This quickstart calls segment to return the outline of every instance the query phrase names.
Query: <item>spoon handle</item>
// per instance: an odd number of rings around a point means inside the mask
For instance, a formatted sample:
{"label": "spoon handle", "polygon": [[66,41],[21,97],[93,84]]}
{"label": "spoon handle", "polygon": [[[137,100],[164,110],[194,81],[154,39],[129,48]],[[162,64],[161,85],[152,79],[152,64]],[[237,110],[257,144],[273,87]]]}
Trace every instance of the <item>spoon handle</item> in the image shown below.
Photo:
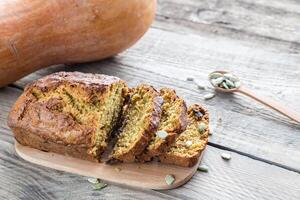
{"label": "spoon handle", "polygon": [[295,121],[299,123],[300,123],[300,115],[291,109],[286,107],[281,104],[280,103],[268,98],[260,96],[256,94],[244,86],[242,86],[235,92],[239,92],[246,95],[263,104],[273,109]]}

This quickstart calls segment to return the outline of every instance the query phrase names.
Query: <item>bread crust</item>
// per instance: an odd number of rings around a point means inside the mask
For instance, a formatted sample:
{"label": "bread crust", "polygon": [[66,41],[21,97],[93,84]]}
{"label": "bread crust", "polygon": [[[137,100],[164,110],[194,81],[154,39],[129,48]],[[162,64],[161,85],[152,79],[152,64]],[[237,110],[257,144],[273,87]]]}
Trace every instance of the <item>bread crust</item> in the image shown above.
{"label": "bread crust", "polygon": [[[68,113],[55,111],[55,107],[60,105],[59,99],[54,98],[41,102],[32,94],[32,89],[37,89],[44,93],[53,90],[59,86],[67,84],[71,86],[77,86],[86,92],[85,99],[92,100],[95,93],[102,94],[111,84],[119,81],[122,82],[119,78],[110,76],[76,72],[59,72],[47,76],[36,81],[26,86],[24,93],[20,96],[12,108],[8,118],[8,125],[11,129],[17,141],[23,145],[29,146],[35,148],[45,151],[48,151],[93,161],[98,161],[98,158],[94,158],[89,152],[92,146],[93,129],[87,125],[81,124],[77,121]],[[103,149],[99,149],[100,153]]]}
{"label": "bread crust", "polygon": [[202,152],[205,148],[208,141],[209,125],[209,118],[208,111],[200,105],[195,104],[191,106],[190,106],[188,110],[189,119],[189,123],[198,123],[202,122],[206,124],[206,127],[203,133],[198,136],[201,140],[201,147],[198,151],[191,155],[187,156],[177,152],[168,152],[167,150],[162,154],[159,156],[159,160],[163,163],[172,164],[185,167],[191,167],[195,165],[197,163],[200,156]]}

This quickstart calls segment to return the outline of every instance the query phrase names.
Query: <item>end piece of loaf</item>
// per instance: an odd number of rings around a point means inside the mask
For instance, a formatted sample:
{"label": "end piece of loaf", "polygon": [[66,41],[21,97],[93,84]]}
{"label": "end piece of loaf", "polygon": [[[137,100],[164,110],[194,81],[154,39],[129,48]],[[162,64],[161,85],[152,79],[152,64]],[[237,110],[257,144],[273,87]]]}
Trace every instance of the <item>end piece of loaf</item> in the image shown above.
{"label": "end piece of loaf", "polygon": [[162,137],[158,134],[155,134],[151,140],[149,144],[141,156],[139,156],[139,161],[143,162],[148,161],[152,158],[161,154],[165,149],[168,146],[174,142],[178,133],[184,131],[187,125],[187,109],[184,100],[177,96],[175,90],[167,88],[161,88],[160,93],[164,101],[162,107],[162,114],[159,126],[156,133],[159,133],[159,131],[163,131],[166,133],[166,137]]}
{"label": "end piece of loaf", "polygon": [[188,115],[189,123],[185,131],[180,134],[176,139],[175,143],[169,146],[165,152],[159,156],[160,161],[163,163],[173,164],[186,167],[190,167],[194,165],[198,162],[199,157],[204,149],[208,141],[209,123],[208,111],[199,105],[195,104],[190,106],[188,110]]}
{"label": "end piece of loaf", "polygon": [[143,84],[141,84],[134,88],[130,95],[129,101],[124,110],[122,118],[123,124],[119,131],[117,141],[112,151],[110,156],[110,160],[116,160],[126,162],[134,162],[137,156],[141,154],[145,149],[157,128],[161,117],[161,107],[163,100],[159,95],[159,94],[153,87]]}
{"label": "end piece of loaf", "polygon": [[101,153],[105,150],[111,133],[121,113],[124,100],[124,91],[127,87],[123,81],[116,77],[97,74],[93,74],[76,72],[60,72],[49,75],[34,82],[26,87],[24,92],[17,101],[10,112],[8,119],[8,125],[12,130],[17,141],[22,144],[45,151],[49,151],[98,162]]}

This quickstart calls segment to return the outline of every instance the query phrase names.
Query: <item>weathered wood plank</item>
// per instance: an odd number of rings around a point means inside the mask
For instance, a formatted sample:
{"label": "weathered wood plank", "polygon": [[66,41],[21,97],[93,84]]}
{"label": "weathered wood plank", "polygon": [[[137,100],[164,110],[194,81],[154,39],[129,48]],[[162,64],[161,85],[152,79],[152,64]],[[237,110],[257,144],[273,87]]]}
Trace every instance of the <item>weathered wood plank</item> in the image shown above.
{"label": "weathered wood plank", "polygon": [[[188,27],[196,31],[211,32],[236,38],[237,37],[241,37],[249,39],[249,37],[265,37],[270,39],[297,43],[299,48],[300,35],[299,33],[300,29],[299,19],[300,21],[300,5],[298,1],[292,0],[281,1],[279,0],[275,0],[271,2],[267,0],[252,1],[250,0],[224,0],[220,1],[216,0],[208,1],[189,0],[185,1],[177,0],[158,0],[157,21],[154,26],[162,28],[167,28],[173,31],[180,31],[184,27]],[[171,27],[175,24],[179,25],[176,29]],[[166,22],[161,24],[160,22]]]}
{"label": "weathered wood plank", "polygon": [[232,159],[228,162],[221,159],[220,155],[223,151],[213,147],[208,147],[205,153],[203,163],[209,167],[209,173],[197,172],[190,182],[179,188],[173,190],[161,192],[146,190],[140,190],[111,185],[100,191],[93,191],[91,185],[87,182],[87,178],[34,165],[19,158],[14,151],[13,142],[14,141],[10,131],[6,126],[6,118],[8,110],[21,91],[11,88],[0,89],[0,111],[1,115],[0,120],[1,127],[0,128],[0,199],[107,199],[149,199],[223,199],[299,199],[300,193],[298,186],[300,183],[300,174],[248,158],[232,152]]}
{"label": "weathered wood plank", "polygon": [[[258,42],[239,41],[225,37],[217,36],[209,37],[191,34],[188,35],[155,29],[151,29],[139,43],[130,49],[114,58],[99,62],[84,64],[74,67],[59,66],[38,71],[19,81],[15,84],[23,87],[28,82],[55,71],[68,70],[101,73],[118,76],[126,81],[132,86],[141,82],[147,82],[157,87],[166,86],[175,88],[182,97],[189,103],[199,102],[204,104],[209,110],[211,114],[211,124],[216,133],[210,141],[245,153],[299,170],[300,170],[300,152],[299,148],[300,142],[300,126],[295,124],[286,118],[243,96],[218,94],[213,100],[205,102],[202,96],[208,92],[198,89],[193,83],[185,81],[186,77],[193,76],[202,84],[208,84],[207,77],[208,73],[215,69],[226,68],[233,71],[242,78],[245,84],[259,93],[274,98],[300,112],[299,98],[300,94],[300,69],[298,65],[300,58],[300,54],[291,54],[287,45],[282,45],[280,50],[275,46],[266,46]],[[218,121],[219,117],[223,121]]]}

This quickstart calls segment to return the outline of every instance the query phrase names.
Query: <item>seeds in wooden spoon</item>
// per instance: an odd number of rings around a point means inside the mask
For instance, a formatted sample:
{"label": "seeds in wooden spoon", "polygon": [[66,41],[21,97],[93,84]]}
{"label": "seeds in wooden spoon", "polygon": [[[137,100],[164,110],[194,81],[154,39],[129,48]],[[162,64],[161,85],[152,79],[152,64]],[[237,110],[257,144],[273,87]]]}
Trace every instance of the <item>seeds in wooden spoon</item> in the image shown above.
{"label": "seeds in wooden spoon", "polygon": [[212,73],[210,76],[210,79],[216,79],[220,77],[223,77],[223,74],[218,72],[214,72],[216,73]]}
{"label": "seeds in wooden spoon", "polygon": [[165,181],[167,184],[168,185],[172,185],[174,183],[175,179],[174,175],[170,174],[169,174],[165,176]]}
{"label": "seeds in wooden spoon", "polygon": [[215,72],[211,74],[210,75],[209,79],[213,86],[218,87],[225,89],[231,89],[238,88],[240,86],[240,82],[238,78],[239,77],[237,77],[230,73],[225,73],[223,74],[219,72]]}

